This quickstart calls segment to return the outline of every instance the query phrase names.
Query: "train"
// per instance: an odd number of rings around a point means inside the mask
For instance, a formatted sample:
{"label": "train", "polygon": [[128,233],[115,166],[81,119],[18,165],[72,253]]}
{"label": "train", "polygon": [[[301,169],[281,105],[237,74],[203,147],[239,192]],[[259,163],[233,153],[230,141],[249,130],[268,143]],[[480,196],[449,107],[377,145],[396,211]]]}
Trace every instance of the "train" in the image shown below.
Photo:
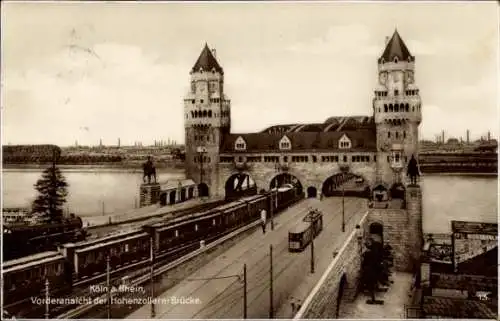
{"label": "train", "polygon": [[308,215],[305,216],[302,221],[297,224],[293,229],[289,231],[289,252],[300,252],[304,250],[311,242],[323,229],[323,220],[322,213],[317,210],[311,210]]}
{"label": "train", "polygon": [[11,260],[38,253],[45,251],[49,251],[56,250],[59,245],[70,242],[76,242],[85,240],[88,235],[88,233],[84,227],[80,217],[71,214],[71,216],[66,218],[59,222],[46,222],[35,224],[28,224],[24,222],[20,223],[4,224],[3,229],[3,256],[4,260]]}
{"label": "train", "polygon": [[112,276],[118,276],[123,272],[162,260],[172,260],[200,248],[200,240],[207,244],[260,218],[260,212],[263,208],[269,211],[271,205],[277,213],[305,197],[293,188],[274,193],[271,203],[271,192],[246,197],[200,213],[195,213],[152,224],[147,224],[135,230],[86,241],[64,244],[56,251],[44,252],[27,257],[5,262],[3,274],[4,280],[4,305],[7,309],[31,297],[43,294],[45,279],[50,280],[51,295],[59,292],[71,291],[73,287],[96,281],[105,276],[108,263]]}

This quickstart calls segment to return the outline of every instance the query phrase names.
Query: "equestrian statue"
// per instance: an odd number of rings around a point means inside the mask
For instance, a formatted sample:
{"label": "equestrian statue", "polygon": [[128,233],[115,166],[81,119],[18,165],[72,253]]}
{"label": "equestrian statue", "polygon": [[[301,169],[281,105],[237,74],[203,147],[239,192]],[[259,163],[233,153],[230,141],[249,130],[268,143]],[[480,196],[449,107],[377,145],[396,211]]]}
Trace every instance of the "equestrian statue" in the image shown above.
{"label": "equestrian statue", "polygon": [[412,186],[417,184],[417,177],[420,176],[419,170],[417,162],[413,154],[408,164],[407,172],[407,176],[409,176],[411,181]]}
{"label": "equestrian statue", "polygon": [[154,183],[158,182],[156,180],[156,169],[153,163],[152,158],[151,156],[148,156],[148,160],[144,163],[143,164],[143,182],[145,183],[147,177],[147,183],[149,184],[151,183],[151,179],[153,176],[154,182]]}

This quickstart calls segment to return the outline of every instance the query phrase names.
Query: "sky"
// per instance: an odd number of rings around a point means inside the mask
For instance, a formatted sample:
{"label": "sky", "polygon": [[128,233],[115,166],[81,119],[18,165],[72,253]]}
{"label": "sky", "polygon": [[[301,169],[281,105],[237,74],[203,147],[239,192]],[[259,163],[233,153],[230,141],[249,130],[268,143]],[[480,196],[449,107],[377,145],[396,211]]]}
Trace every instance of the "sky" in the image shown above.
{"label": "sky", "polygon": [[216,49],[217,58],[225,73],[225,92],[232,102],[232,133],[257,132],[273,124],[321,122],[332,116],[371,115],[373,91],[377,84],[377,59],[383,52],[386,37],[391,36],[396,28],[416,60],[415,82],[421,92],[423,120],[420,129],[420,138],[433,140],[444,129],[447,137],[465,137],[467,128],[474,139],[491,131],[492,136],[498,135],[499,41],[498,4],[494,1],[483,3],[466,2],[450,3],[317,2],[259,3],[143,3],[41,2],[32,3],[2,1],[2,77],[1,82],[2,144],[39,144],[48,143],[60,145],[97,145],[101,138],[104,145],[116,145],[119,137],[122,145],[131,145],[137,140],[150,145],[155,140],[172,139],[184,143],[183,99],[190,86],[190,71],[205,44]]}

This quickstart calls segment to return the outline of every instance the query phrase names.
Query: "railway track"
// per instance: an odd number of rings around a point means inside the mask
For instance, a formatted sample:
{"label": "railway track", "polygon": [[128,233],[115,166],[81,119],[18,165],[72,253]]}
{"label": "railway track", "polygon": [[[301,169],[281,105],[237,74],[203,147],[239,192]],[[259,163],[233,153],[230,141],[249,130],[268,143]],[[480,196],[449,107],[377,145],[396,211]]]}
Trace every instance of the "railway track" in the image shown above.
{"label": "railway track", "polygon": [[[91,286],[97,288],[106,286],[106,273],[102,273],[89,279],[81,280],[74,285],[71,293],[64,295],[51,295],[50,298],[56,298],[60,301],[66,301],[65,304],[51,304],[49,310],[49,317],[54,318],[63,319],[76,318],[95,308],[103,305],[102,302],[106,302],[107,294],[97,293],[92,293]],[[160,254],[155,257],[154,268],[154,273],[155,277],[160,276],[170,269],[190,259],[190,255],[200,249],[200,243],[201,239],[197,239],[185,244],[174,250]],[[126,266],[124,271],[112,271],[110,274],[110,286],[118,286],[125,276],[131,281],[129,285],[136,286],[143,284],[150,281],[151,262],[149,258],[134,264],[133,271],[130,266]],[[40,318],[46,314],[46,304],[35,304],[30,300],[25,301],[9,305],[4,307],[10,313],[15,315],[19,318]],[[205,239],[205,247],[209,248],[211,244],[238,230],[255,224],[258,220],[258,219],[248,224],[236,227]],[[87,298],[86,304],[75,302],[74,298]],[[45,299],[43,295],[37,299]]]}

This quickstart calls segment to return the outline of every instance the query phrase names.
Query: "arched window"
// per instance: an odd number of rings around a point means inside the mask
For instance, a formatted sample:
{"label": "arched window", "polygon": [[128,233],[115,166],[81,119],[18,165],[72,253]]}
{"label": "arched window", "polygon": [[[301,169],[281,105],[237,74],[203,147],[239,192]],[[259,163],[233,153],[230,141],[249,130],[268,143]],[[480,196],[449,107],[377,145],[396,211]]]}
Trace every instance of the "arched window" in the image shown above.
{"label": "arched window", "polygon": [[392,137],[391,136],[391,132],[389,130],[388,134],[388,138]]}
{"label": "arched window", "polygon": [[203,112],[203,117],[207,117],[207,112],[205,109]]}
{"label": "arched window", "polygon": [[394,112],[398,112],[399,110],[399,106],[400,105],[396,104],[394,106]]}
{"label": "arched window", "polygon": [[412,107],[412,112],[416,111],[415,110],[415,107],[413,105]]}
{"label": "arched window", "polygon": [[398,63],[398,58],[396,57],[394,57],[394,63]]}
{"label": "arched window", "polygon": [[210,109],[208,112],[208,117],[211,118],[212,116],[212,112]]}
{"label": "arched window", "polygon": [[191,117],[194,118],[194,111],[191,111]]}
{"label": "arched window", "polygon": [[384,104],[384,111],[387,112],[388,112],[388,108],[387,104]]}
{"label": "arched window", "polygon": [[393,112],[393,106],[391,103],[389,106],[389,112]]}
{"label": "arched window", "polygon": [[409,105],[410,104],[406,103],[405,108],[406,112],[409,112]]}

